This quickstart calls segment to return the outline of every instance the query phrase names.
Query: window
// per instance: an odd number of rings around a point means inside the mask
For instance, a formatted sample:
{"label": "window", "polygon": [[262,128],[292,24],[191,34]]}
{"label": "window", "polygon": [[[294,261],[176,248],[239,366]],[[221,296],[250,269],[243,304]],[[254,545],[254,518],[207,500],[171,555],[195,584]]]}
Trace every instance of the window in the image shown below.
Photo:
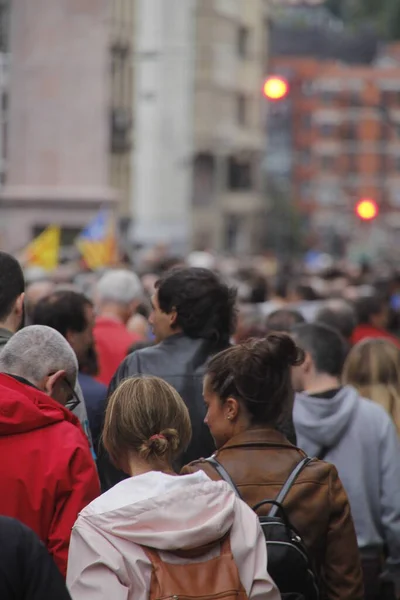
{"label": "window", "polygon": [[358,92],[352,91],[354,92],[350,92],[349,97],[349,103],[350,107],[355,108],[359,107],[360,105],[360,95]]}
{"label": "window", "polygon": [[307,201],[310,199],[311,191],[312,190],[310,182],[306,181],[306,182],[301,183],[299,191],[300,191],[300,195],[302,200]]}
{"label": "window", "polygon": [[349,174],[358,172],[358,164],[357,155],[353,153],[349,154],[348,153],[347,162],[347,169]]}
{"label": "window", "polygon": [[244,157],[230,156],[228,159],[228,188],[231,190],[249,190],[252,186],[252,163],[250,157]]}
{"label": "window", "polygon": [[240,218],[236,215],[228,215],[226,219],[225,232],[225,249],[231,252],[236,252],[238,240],[240,228]]}
{"label": "window", "polygon": [[355,124],[353,123],[347,123],[344,128],[343,132],[343,136],[345,140],[352,141],[356,141],[357,139],[357,128]]}
{"label": "window", "polygon": [[111,132],[110,130],[111,151],[116,154],[128,152],[131,147],[132,116],[131,111],[125,108],[115,108],[111,111],[110,126]]}
{"label": "window", "polygon": [[206,153],[200,153],[195,156],[193,167],[193,204],[197,206],[206,206],[211,204],[213,199],[215,171],[215,161],[213,155]]}
{"label": "window", "polygon": [[244,26],[239,26],[237,33],[237,53],[239,57],[245,59],[248,55],[249,47],[249,39],[250,33],[248,28]]}
{"label": "window", "polygon": [[242,126],[246,124],[246,99],[244,95],[242,94],[238,94],[237,99],[237,120],[238,124]]}
{"label": "window", "polygon": [[314,92],[314,87],[312,82],[308,81],[304,81],[302,84],[301,88],[303,96],[308,97],[312,96]]}
{"label": "window", "polygon": [[383,152],[379,155],[380,173],[381,175],[385,175],[387,173],[389,164],[389,159],[388,155]]}
{"label": "window", "polygon": [[323,91],[321,95],[321,98],[324,104],[328,104],[327,105],[332,103],[334,96],[332,91],[328,90],[324,91]]}
{"label": "window", "polygon": [[321,136],[326,137],[332,137],[333,134],[335,130],[335,126],[333,124],[329,123],[325,123],[320,125],[320,132]]}
{"label": "window", "polygon": [[322,169],[326,170],[333,169],[334,167],[335,161],[333,156],[328,155],[325,155],[321,156],[321,165]]}
{"label": "window", "polygon": [[312,118],[311,114],[304,114],[302,117],[302,125],[304,129],[310,129],[312,125]]}
{"label": "window", "polygon": [[340,195],[339,190],[334,186],[326,184],[327,185],[321,185],[319,186],[315,195],[315,199],[318,204],[325,206],[330,206],[336,204]]}
{"label": "window", "polygon": [[391,192],[391,203],[393,206],[400,207],[400,188],[393,188]]}
{"label": "window", "polygon": [[311,153],[309,149],[308,148],[303,150],[299,153],[300,155],[300,163],[304,166],[309,166],[311,162]]}
{"label": "window", "polygon": [[9,100],[7,92],[3,92],[1,98],[1,111],[4,113],[6,113],[8,109],[9,102],[7,101]]}

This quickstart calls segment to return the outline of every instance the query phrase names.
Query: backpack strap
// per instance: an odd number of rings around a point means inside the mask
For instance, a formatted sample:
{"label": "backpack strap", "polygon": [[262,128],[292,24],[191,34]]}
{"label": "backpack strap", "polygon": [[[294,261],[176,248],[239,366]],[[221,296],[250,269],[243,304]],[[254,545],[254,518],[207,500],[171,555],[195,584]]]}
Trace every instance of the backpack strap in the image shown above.
{"label": "backpack strap", "polygon": [[270,511],[268,516],[272,517],[276,516],[279,510],[279,506],[282,505],[287,495],[301,472],[313,459],[309,457],[306,457],[299,463],[291,473],[282,488],[275,500],[276,504],[274,504]]}
{"label": "backpack strap", "polygon": [[213,456],[209,457],[203,461],[209,463],[217,472],[222,479],[230,485],[237,496],[242,499],[241,495],[238,489],[231,478],[229,474],[219,461]]}

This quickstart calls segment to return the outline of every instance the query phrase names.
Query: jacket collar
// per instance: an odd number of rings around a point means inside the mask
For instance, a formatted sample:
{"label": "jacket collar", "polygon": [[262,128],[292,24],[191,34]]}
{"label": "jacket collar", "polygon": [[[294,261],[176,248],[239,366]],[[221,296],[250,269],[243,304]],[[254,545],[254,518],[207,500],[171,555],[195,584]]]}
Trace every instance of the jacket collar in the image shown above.
{"label": "jacket collar", "polygon": [[23,384],[33,388],[39,391],[43,391],[36,386],[32,383],[23,377],[16,375],[8,373],[4,373],[17,381]]}
{"label": "jacket collar", "polygon": [[230,448],[234,448],[242,446],[258,446],[285,447],[294,448],[294,447],[283,434],[272,428],[267,426],[263,427],[252,428],[240,433],[232,438],[221,448],[219,450],[224,450]]}
{"label": "jacket collar", "polygon": [[13,336],[13,332],[5,328],[1,327],[0,327],[0,342],[5,342],[9,340]]}

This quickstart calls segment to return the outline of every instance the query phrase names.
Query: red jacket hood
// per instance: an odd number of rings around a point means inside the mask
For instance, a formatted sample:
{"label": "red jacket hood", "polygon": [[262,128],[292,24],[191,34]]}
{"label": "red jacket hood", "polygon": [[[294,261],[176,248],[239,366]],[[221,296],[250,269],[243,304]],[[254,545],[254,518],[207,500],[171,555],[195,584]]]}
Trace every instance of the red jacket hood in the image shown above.
{"label": "red jacket hood", "polygon": [[80,421],[69,411],[50,397],[34,387],[20,382],[8,375],[0,374],[0,436],[6,436],[16,434],[24,433],[45,427],[63,421],[68,421],[78,426]]}

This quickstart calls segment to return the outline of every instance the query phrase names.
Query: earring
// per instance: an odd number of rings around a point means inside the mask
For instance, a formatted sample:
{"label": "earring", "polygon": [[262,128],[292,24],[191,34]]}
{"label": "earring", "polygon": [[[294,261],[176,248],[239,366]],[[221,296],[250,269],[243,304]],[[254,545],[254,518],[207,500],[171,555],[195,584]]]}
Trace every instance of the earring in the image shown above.
{"label": "earring", "polygon": [[231,420],[232,417],[231,416],[227,416],[227,419],[230,420]]}

